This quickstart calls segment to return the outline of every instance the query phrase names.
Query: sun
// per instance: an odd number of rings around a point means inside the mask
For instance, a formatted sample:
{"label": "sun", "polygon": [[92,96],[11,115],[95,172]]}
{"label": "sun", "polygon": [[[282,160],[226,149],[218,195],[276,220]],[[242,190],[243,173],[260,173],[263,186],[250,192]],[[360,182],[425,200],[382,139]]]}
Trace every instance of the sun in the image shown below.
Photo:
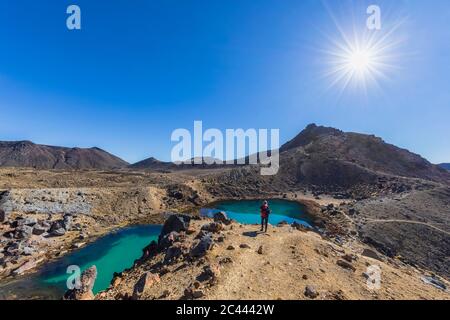
{"label": "sun", "polygon": [[336,28],[333,35],[324,32],[327,41],[323,42],[325,46],[320,49],[320,60],[324,69],[322,75],[326,80],[328,84],[327,89],[337,88],[341,95],[344,91],[355,92],[362,92],[367,95],[370,89],[382,89],[382,83],[390,80],[394,70],[398,70],[400,62],[404,55],[400,51],[405,39],[398,36],[398,30],[405,20],[399,20],[392,23],[387,27],[375,31],[369,30],[363,25],[351,24],[345,28],[340,24],[336,18],[332,16]]}
{"label": "sun", "polygon": [[334,48],[328,51],[326,60],[328,68],[324,76],[329,79],[330,87],[338,86],[342,92],[350,87],[357,89],[362,89],[366,92],[372,86],[379,86],[380,81],[387,78],[387,74],[392,67],[389,52],[390,46],[386,39],[382,39],[377,41],[375,39],[362,37],[351,40],[346,36],[342,42],[337,41],[333,42]]}
{"label": "sun", "polygon": [[374,61],[374,60],[370,51],[368,50],[354,50],[356,51],[350,53],[347,58],[347,62],[348,66],[349,69],[355,72],[361,73],[365,73],[370,71],[370,68]]}

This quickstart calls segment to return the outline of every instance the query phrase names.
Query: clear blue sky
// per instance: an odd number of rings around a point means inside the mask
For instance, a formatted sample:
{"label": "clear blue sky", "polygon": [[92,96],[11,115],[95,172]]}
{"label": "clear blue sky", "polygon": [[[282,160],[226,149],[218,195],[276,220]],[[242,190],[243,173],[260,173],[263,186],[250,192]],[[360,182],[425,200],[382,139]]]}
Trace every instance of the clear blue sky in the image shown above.
{"label": "clear blue sky", "polygon": [[[203,120],[204,126],[218,128],[280,128],[282,143],[291,138],[311,122],[332,126],[348,131],[372,133],[390,142],[420,154],[433,162],[450,162],[450,4],[448,0],[351,1],[287,0],[121,0],[110,1],[89,0],[0,0],[0,140],[31,140],[37,143],[82,147],[99,146],[133,163],[151,155],[164,160],[170,160],[171,132],[177,128],[192,128],[194,120]],[[402,40],[395,63],[398,68],[390,72],[388,80],[380,81],[381,89],[368,88],[366,98],[359,90],[350,88],[339,94],[337,89],[328,89],[327,80],[322,77],[327,64],[322,49],[330,46],[330,38],[339,39],[333,16],[345,30],[356,24],[357,28],[364,27],[365,7],[371,3],[380,4],[382,12],[383,25],[388,28],[397,20],[407,18],[393,36]],[[69,31],[66,27],[66,9],[69,4],[78,4],[82,11],[82,31]]]}

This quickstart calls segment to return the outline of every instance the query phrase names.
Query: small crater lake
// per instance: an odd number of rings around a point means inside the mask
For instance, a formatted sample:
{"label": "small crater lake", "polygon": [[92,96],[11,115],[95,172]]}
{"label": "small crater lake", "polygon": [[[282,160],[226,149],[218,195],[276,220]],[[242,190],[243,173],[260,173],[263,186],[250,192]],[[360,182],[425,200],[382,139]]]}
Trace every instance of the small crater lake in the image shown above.
{"label": "small crater lake", "polygon": [[72,265],[77,265],[83,271],[93,265],[97,267],[97,277],[93,291],[96,293],[105,289],[109,286],[115,272],[120,272],[132,266],[135,260],[142,256],[142,249],[146,246],[153,240],[157,240],[159,234],[161,230],[161,226],[157,225],[144,225],[123,228],[102,237],[80,249],[74,251],[52,262],[45,264],[37,273],[14,280],[5,284],[0,285],[0,299],[60,299],[64,294],[67,289],[66,283],[69,276],[66,272],[68,267]]}
{"label": "small crater lake", "polygon": [[[207,208],[201,209],[200,215],[212,217],[216,212],[221,211],[226,212],[228,217],[235,220],[240,223],[245,224],[258,224],[261,222],[260,213],[260,208],[263,200],[232,200],[228,201],[221,201],[210,205],[211,208]],[[297,202],[279,199],[270,199],[268,200],[271,211],[269,218],[269,224],[275,225],[283,221],[284,221],[290,224],[296,222],[311,228],[313,224],[312,219],[307,213],[306,208],[301,204]]]}

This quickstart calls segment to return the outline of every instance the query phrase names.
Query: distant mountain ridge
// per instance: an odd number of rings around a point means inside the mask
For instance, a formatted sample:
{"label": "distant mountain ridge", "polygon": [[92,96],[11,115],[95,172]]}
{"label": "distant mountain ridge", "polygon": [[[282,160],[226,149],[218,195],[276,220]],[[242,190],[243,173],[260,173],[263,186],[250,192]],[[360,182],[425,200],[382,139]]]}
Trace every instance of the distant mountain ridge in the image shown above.
{"label": "distant mountain ridge", "polygon": [[[371,135],[342,131],[331,127],[319,126],[315,124],[310,124],[295,137],[281,146],[280,151],[280,175],[294,183],[298,181],[308,181],[312,184],[326,185],[338,183],[351,183],[355,179],[359,181],[364,181],[375,172],[385,174],[438,181],[450,182],[450,174],[440,167],[432,164],[419,155],[385,142],[381,138]],[[219,165],[213,166],[184,164],[179,166],[169,162],[163,162],[150,158],[130,166],[135,169],[152,170],[164,169],[169,170],[180,170],[190,168],[220,168],[227,167],[227,165]]]}
{"label": "distant mountain ridge", "polygon": [[97,147],[89,148],[69,148],[65,147],[41,145],[28,141],[0,141],[0,167],[29,167],[39,169],[55,169],[72,170],[95,169],[102,170],[120,168],[126,167],[129,163]]}
{"label": "distant mountain ridge", "polygon": [[179,163],[167,162],[161,161],[153,157],[148,158],[128,166],[130,169],[145,170],[179,170],[197,168],[195,169],[204,168],[218,168],[224,166],[219,159],[211,158],[192,158],[184,163]]}
{"label": "distant mountain ridge", "polygon": [[138,169],[136,170],[143,169],[164,170],[168,170],[177,166],[171,162],[167,162],[161,161],[153,157],[151,157],[127,166],[132,169]]}
{"label": "distant mountain ridge", "polygon": [[[295,137],[280,147],[280,170],[277,178],[296,184],[301,181],[312,184],[323,185],[336,185],[373,182],[374,175],[385,174],[450,183],[450,173],[445,169],[445,164],[439,166],[432,164],[420,156],[409,151],[384,142],[381,138],[371,135],[349,132],[344,132],[338,129],[310,124]],[[123,160],[98,148],[83,149],[48,146],[35,144],[29,141],[20,141],[16,142],[0,142],[0,166],[19,167],[31,167],[39,169],[108,169],[127,168],[135,170],[152,170],[165,171],[206,168],[210,169],[231,167],[225,164],[207,165],[204,160],[201,164],[187,164],[177,165],[173,163],[160,161],[152,157],[130,165]]]}
{"label": "distant mountain ridge", "polygon": [[447,170],[450,170],[450,163],[440,163],[442,164],[438,164],[438,166]]}
{"label": "distant mountain ridge", "polygon": [[[310,124],[298,135],[293,139],[285,144],[280,149],[282,162],[288,158],[290,159],[288,166],[293,166],[292,160],[292,154],[296,154],[295,159],[301,161],[305,169],[313,167],[317,167],[317,163],[321,162],[325,164],[336,163],[356,166],[363,169],[378,172],[407,177],[418,178],[437,181],[449,181],[450,175],[439,166],[434,165],[419,155],[385,142],[381,138],[371,135],[349,132],[345,132],[329,127],[318,126],[314,124]],[[334,168],[327,168],[326,172],[331,172]],[[315,173],[320,175],[319,170]],[[312,163],[316,160],[316,164]]]}

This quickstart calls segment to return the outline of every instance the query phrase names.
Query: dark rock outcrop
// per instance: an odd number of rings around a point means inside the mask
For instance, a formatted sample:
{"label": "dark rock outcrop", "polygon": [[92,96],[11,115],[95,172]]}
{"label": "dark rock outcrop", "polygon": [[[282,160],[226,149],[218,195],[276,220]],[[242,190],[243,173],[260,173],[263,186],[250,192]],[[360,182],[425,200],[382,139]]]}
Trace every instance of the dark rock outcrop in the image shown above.
{"label": "dark rock outcrop", "polygon": [[0,210],[0,223],[3,223],[7,221],[8,217],[5,211],[1,209]]}
{"label": "dark rock outcrop", "polygon": [[201,230],[208,232],[217,233],[223,230],[223,225],[220,223],[215,222],[211,222],[206,224],[201,227]]}
{"label": "dark rock outcrop", "polygon": [[183,252],[183,248],[180,244],[176,244],[168,248],[164,257],[164,263],[167,264],[171,263],[183,255],[184,251]]}
{"label": "dark rock outcrop", "polygon": [[305,290],[304,295],[309,298],[314,299],[319,296],[319,294],[313,285],[309,285],[305,287]]}
{"label": "dark rock outcrop", "polygon": [[15,238],[20,239],[24,239],[28,238],[32,235],[33,229],[31,226],[25,225],[21,225],[15,229]]}
{"label": "dark rock outcrop", "polygon": [[192,257],[197,257],[195,258],[201,257],[205,255],[207,251],[211,249],[214,243],[212,236],[210,234],[203,236],[197,244],[193,246],[190,253]]}
{"label": "dark rock outcrop", "polygon": [[232,224],[231,223],[231,219],[229,219],[226,213],[222,211],[215,213],[213,216],[214,221],[217,222],[222,223],[226,225]]}
{"label": "dark rock outcrop", "polygon": [[182,231],[186,231],[188,230],[191,217],[184,215],[178,214],[174,214],[169,216],[169,217],[165,222],[162,229],[161,234],[160,232],[158,243],[160,243],[165,236],[172,232],[176,232],[178,233]]}
{"label": "dark rock outcrop", "polygon": [[376,260],[383,261],[383,260],[377,252],[373,250],[369,249],[365,248],[367,249],[364,249],[361,255],[367,257],[371,258]]}

